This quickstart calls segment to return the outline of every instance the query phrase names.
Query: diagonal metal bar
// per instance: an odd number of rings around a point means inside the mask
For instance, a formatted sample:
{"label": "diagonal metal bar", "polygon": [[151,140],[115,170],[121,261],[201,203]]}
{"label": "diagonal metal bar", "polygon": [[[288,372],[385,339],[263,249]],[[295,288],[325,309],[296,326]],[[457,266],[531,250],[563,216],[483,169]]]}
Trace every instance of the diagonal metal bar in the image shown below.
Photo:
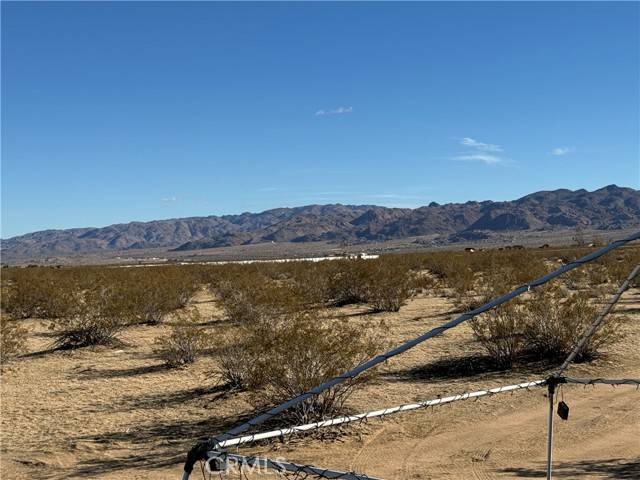
{"label": "diagonal metal bar", "polygon": [[575,346],[563,363],[555,373],[555,375],[559,376],[568,368],[571,363],[584,347],[604,321],[607,316],[619,300],[624,292],[628,289],[631,283],[640,272],[640,264],[637,264],[629,274],[592,324],[585,332],[583,336]]}
{"label": "diagonal metal bar", "polygon": [[499,387],[460,394],[391,407],[379,410],[348,416],[339,417],[318,422],[244,436],[225,440],[219,443],[218,447],[225,448],[272,438],[298,433],[304,433],[322,428],[346,424],[371,418],[382,417],[392,414],[400,413],[442,405],[464,400],[519,390],[546,384],[546,379]]}
{"label": "diagonal metal bar", "polygon": [[355,480],[381,480],[378,478],[352,472],[345,472],[322,468],[309,465],[302,465],[280,460],[272,460],[267,458],[226,453],[216,452],[210,452],[215,456],[217,455],[232,463],[234,463],[239,467],[247,467],[256,468],[260,470],[267,469],[275,470],[283,473],[286,472],[310,474],[326,479]]}
{"label": "diagonal metal bar", "polygon": [[566,383],[588,385],[602,384],[609,385],[633,385],[637,387],[640,386],[640,379],[616,379],[594,378],[581,378],[563,377],[559,377],[559,383]]}
{"label": "diagonal metal bar", "polygon": [[417,337],[350,370],[261,414],[256,417],[233,428],[225,433],[193,447],[188,454],[184,467],[183,479],[188,479],[195,463],[204,456],[207,450],[223,441],[236,436],[254,426],[260,425],[276,415],[338,384],[353,378],[365,371],[424,342],[429,339],[440,335],[446,331],[510,300],[563,274],[595,259],[630,242],[640,239],[640,230],[622,239],[615,241],[600,249],[576,260],[568,263],[553,271],[487,303]]}

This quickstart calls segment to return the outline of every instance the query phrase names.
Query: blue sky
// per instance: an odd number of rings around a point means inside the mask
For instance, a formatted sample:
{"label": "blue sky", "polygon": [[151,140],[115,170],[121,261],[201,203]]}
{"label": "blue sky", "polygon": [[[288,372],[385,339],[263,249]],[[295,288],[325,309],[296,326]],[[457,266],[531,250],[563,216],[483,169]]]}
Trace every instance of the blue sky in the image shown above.
{"label": "blue sky", "polygon": [[43,229],[97,226],[131,221],[264,210],[273,207],[335,202],[411,207],[437,202],[513,199],[533,191],[566,187],[594,189],[611,183],[639,188],[639,3],[629,3],[340,3],[2,3],[2,237]]}

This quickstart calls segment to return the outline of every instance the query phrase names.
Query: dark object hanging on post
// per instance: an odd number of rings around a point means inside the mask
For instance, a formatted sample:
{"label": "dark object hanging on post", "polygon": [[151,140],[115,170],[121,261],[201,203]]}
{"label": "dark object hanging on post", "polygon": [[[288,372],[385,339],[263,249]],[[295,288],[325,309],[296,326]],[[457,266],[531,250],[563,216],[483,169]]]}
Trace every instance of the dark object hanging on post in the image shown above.
{"label": "dark object hanging on post", "polygon": [[564,420],[568,420],[569,412],[569,406],[563,401],[559,401],[557,409],[557,413],[560,417],[560,418]]}

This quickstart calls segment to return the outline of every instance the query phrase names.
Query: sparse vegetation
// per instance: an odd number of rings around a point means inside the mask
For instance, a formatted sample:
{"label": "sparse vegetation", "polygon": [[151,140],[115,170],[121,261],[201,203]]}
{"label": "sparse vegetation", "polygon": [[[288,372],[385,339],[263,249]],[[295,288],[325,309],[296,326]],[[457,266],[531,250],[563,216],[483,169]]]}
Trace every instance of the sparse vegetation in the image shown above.
{"label": "sparse vegetation", "polygon": [[[136,323],[157,324],[186,305],[199,288],[208,286],[236,329],[251,328],[257,331],[280,325],[284,318],[293,318],[304,314],[319,317],[315,312],[354,303],[368,304],[374,311],[396,312],[416,292],[449,295],[461,310],[471,309],[492,298],[520,285],[586,253],[588,248],[493,250],[470,252],[433,252],[382,256],[376,260],[342,260],[314,263],[198,265],[125,268],[86,267],[64,268],[3,268],[2,287],[2,307],[7,317],[16,318],[50,318],[57,346],[68,348],[112,342],[123,328]],[[552,294],[551,303],[536,307],[543,297],[537,294],[517,305],[518,311],[505,309],[487,314],[482,321],[474,322],[475,335],[498,362],[508,364],[516,359],[520,343],[534,345],[538,356],[561,355],[571,343],[568,325],[579,326],[578,310],[588,319],[596,301],[616,287],[640,259],[640,248],[625,248],[561,277],[559,283],[565,291]],[[225,340],[215,347],[218,352],[226,350],[228,354],[220,356],[223,375],[228,383],[238,388],[262,388],[255,360],[260,354],[249,346]],[[614,335],[604,335],[602,340],[594,340],[594,352],[604,347]],[[238,331],[217,332],[220,339],[232,334],[237,341]],[[571,315],[564,326],[559,317]],[[529,318],[525,332],[524,317]]]}
{"label": "sparse vegetation", "polygon": [[[587,294],[579,292],[567,295],[558,288],[548,288],[542,291],[535,293],[522,312],[525,322],[524,338],[529,350],[541,358],[551,360],[562,359],[568,355],[589,326],[595,319],[599,312],[598,306],[592,302]],[[585,346],[575,360],[582,361],[594,358],[605,348],[619,339],[621,322],[620,318],[609,317]]]}
{"label": "sparse vegetation", "polygon": [[177,313],[175,322],[171,327],[170,333],[161,337],[156,340],[156,345],[155,352],[165,363],[170,368],[180,367],[194,362],[201,353],[206,344],[206,338],[205,333],[199,325],[201,321],[201,317],[197,309],[192,308],[186,311]]}
{"label": "sparse vegetation", "polygon": [[381,261],[379,260],[370,264],[364,296],[365,301],[371,305],[376,311],[383,311],[394,312],[399,311],[402,305],[408,300],[412,293],[412,281],[408,270],[405,265],[391,261]]}
{"label": "sparse vegetation", "polygon": [[76,294],[78,287],[75,277],[50,268],[28,268],[13,271],[13,276],[9,271],[3,275],[8,278],[3,279],[2,298],[2,309],[13,318],[21,319],[34,317],[41,318],[59,318],[69,314],[75,306]]}
{"label": "sparse vegetation", "polygon": [[[563,287],[548,287],[532,294],[531,298],[501,306],[479,317],[471,322],[474,336],[498,365],[509,367],[522,355],[536,360],[555,361],[565,358],[571,351],[599,313],[598,305],[604,301],[594,302],[588,292],[567,292]],[[580,361],[593,359],[620,337],[621,318],[617,317],[609,317],[585,346],[575,360]]]}
{"label": "sparse vegetation", "polygon": [[[282,323],[279,328],[273,331],[270,343],[272,347],[267,371],[269,380],[266,390],[269,402],[278,403],[307,391],[323,382],[356,366],[374,355],[380,348],[380,340],[362,329],[344,322],[322,322],[317,317],[302,315]],[[351,381],[343,383],[303,402],[292,409],[292,414],[297,422],[306,423],[335,415],[341,412],[348,397],[366,377],[361,377]]]}
{"label": "sparse vegetation", "polygon": [[20,322],[15,320],[10,319],[3,315],[0,315],[0,363],[5,363],[25,350],[25,345],[28,333],[28,329],[22,326]]}
{"label": "sparse vegetation", "polygon": [[470,324],[475,338],[482,346],[490,357],[494,359],[498,366],[507,368],[511,367],[523,350],[525,325],[517,304],[506,304],[472,320]]}
{"label": "sparse vegetation", "polygon": [[[380,349],[381,342],[372,333],[342,321],[330,321],[310,314],[297,314],[242,324],[225,338],[225,344],[219,351],[223,379],[236,388],[248,388],[259,392],[258,401],[276,403],[304,392],[362,362]],[[290,412],[298,422],[312,421],[340,412],[349,395],[362,379],[340,385],[304,402]]]}
{"label": "sparse vegetation", "polygon": [[264,317],[276,316],[280,314],[299,310],[303,308],[303,302],[291,284],[282,281],[278,282],[269,279],[259,274],[239,277],[232,280],[220,282],[214,289],[218,301],[225,311],[229,319],[237,323],[256,321]]}
{"label": "sparse vegetation", "polygon": [[96,345],[106,345],[115,343],[116,336],[133,318],[127,296],[123,295],[123,288],[98,286],[84,293],[82,300],[71,314],[52,321],[50,328],[56,335],[54,346],[58,348],[77,348]]}

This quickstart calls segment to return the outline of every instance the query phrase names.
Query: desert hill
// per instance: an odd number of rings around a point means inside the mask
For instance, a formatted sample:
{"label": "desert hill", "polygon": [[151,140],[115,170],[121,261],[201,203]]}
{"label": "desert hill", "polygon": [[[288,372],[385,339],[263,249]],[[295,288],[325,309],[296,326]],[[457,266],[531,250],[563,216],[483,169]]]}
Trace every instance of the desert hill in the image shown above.
{"label": "desert hill", "polygon": [[40,231],[2,240],[2,253],[5,258],[20,257],[38,257],[106,251],[159,248],[181,251],[269,242],[308,242],[312,241],[353,242],[377,241],[427,235],[439,235],[451,242],[489,235],[493,232],[520,232],[571,229],[579,226],[593,230],[610,230],[630,228],[640,225],[640,190],[612,185],[594,191],[565,189],[535,192],[516,200],[501,202],[488,201],[444,204],[433,203],[415,209],[382,207],[373,205],[313,205],[291,208],[279,208],[257,213],[244,213],[236,215],[197,217],[119,224],[98,228],[82,228]]}

